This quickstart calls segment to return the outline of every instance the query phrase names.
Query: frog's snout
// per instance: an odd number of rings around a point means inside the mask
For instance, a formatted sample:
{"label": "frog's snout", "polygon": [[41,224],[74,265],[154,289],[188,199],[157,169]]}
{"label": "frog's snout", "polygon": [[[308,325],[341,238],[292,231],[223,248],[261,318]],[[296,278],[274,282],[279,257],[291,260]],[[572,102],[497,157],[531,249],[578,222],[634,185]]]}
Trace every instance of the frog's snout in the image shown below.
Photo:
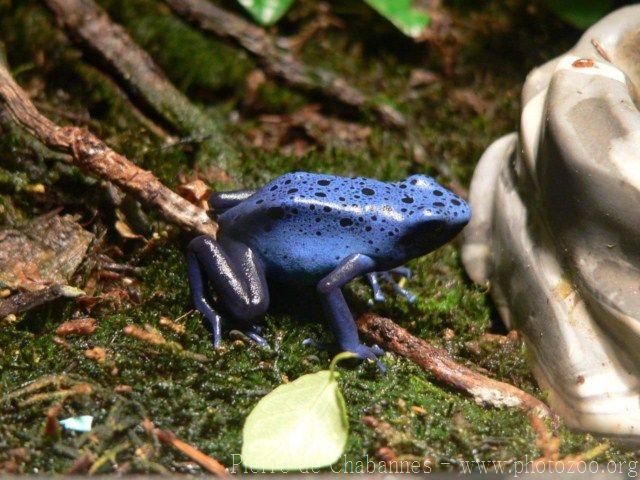
{"label": "frog's snout", "polygon": [[455,205],[449,216],[449,220],[452,225],[460,230],[470,221],[471,217],[471,209],[467,202],[457,196],[451,203]]}

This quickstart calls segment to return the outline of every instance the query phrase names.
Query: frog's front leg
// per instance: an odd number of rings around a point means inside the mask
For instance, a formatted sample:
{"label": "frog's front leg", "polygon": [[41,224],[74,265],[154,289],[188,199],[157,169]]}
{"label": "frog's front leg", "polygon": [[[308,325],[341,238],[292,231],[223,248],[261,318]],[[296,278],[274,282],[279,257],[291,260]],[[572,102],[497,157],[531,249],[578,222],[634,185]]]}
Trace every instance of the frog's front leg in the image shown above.
{"label": "frog's front leg", "polygon": [[217,299],[216,303],[235,319],[246,324],[243,330],[246,335],[260,345],[267,346],[266,341],[259,335],[259,331],[250,321],[265,314],[269,304],[269,294],[266,280],[261,263],[250,248],[239,242],[221,236],[218,241],[208,236],[200,236],[191,241],[188,248],[188,275],[194,306],[204,315],[211,327],[213,344],[216,348],[220,345],[222,332],[222,318],[211,306],[208,299],[209,287],[213,290]]}
{"label": "frog's front leg", "polygon": [[411,303],[415,302],[417,298],[415,294],[405,289],[393,278],[392,273],[408,279],[411,277],[411,272],[409,268],[405,267],[398,267],[388,271],[368,273],[366,276],[372,288],[374,301],[381,302],[387,300],[381,289],[380,282],[382,280],[389,284],[395,292],[404,297]]}
{"label": "frog's front leg", "polygon": [[[318,283],[317,290],[322,297],[324,306],[330,320],[330,326],[342,350],[354,352],[361,358],[370,358],[375,360],[377,356],[384,353],[378,346],[371,347],[365,346],[360,342],[356,325],[341,290],[343,286],[353,279],[374,270],[376,265],[374,260],[364,254],[353,254],[344,259],[333,271]],[[385,368],[380,365],[381,369]]]}

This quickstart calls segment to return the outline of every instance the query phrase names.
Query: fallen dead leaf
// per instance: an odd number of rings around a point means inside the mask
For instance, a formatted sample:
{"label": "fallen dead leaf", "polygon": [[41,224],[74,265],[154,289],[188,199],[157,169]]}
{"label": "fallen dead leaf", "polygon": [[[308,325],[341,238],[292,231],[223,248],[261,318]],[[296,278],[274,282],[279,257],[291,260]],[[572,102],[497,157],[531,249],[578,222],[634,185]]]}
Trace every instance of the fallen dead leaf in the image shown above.
{"label": "fallen dead leaf", "polygon": [[185,326],[177,323],[167,317],[160,317],[159,324],[165,327],[173,332],[177,334],[183,334],[186,330]]}
{"label": "fallen dead leaf", "polygon": [[91,335],[96,329],[98,325],[96,319],[89,317],[79,318],[66,321],[57,328],[56,333],[59,336],[82,335]]}
{"label": "fallen dead leaf", "polygon": [[95,455],[87,450],[79,457],[75,461],[71,467],[66,473],[68,475],[74,475],[87,473],[91,466],[95,460]]}
{"label": "fallen dead leaf", "polygon": [[480,97],[477,93],[470,89],[466,88],[462,89],[456,89],[450,92],[450,96],[454,103],[454,105],[462,109],[466,108],[471,110],[474,114],[482,114],[488,116],[492,115],[494,108],[490,103]]}
{"label": "fallen dead leaf", "polygon": [[208,211],[208,200],[212,192],[208,185],[200,179],[197,179],[190,182],[177,186],[176,190],[180,195],[192,203]]}
{"label": "fallen dead leaf", "polygon": [[62,338],[57,336],[54,336],[52,340],[55,344],[60,346],[66,349],[68,349],[70,346],[68,342]]}
{"label": "fallen dead leaf", "polygon": [[432,71],[421,69],[415,69],[411,71],[409,85],[411,88],[415,88],[427,86],[440,82],[440,77]]}
{"label": "fallen dead leaf", "polygon": [[84,354],[86,358],[93,360],[99,363],[104,363],[107,357],[107,353],[105,349],[101,347],[95,347],[90,349],[85,350]]}
{"label": "fallen dead leaf", "polygon": [[143,329],[137,326],[133,325],[126,325],[123,330],[126,335],[133,337],[146,342],[153,345],[162,345],[166,343],[166,341],[159,332],[149,329]]}
{"label": "fallen dead leaf", "polygon": [[58,403],[49,408],[46,413],[46,421],[44,431],[44,435],[51,438],[58,437],[61,431],[61,427],[58,420],[58,416],[62,409],[62,403]]}
{"label": "fallen dead leaf", "polygon": [[129,225],[125,221],[121,220],[117,220],[114,225],[116,230],[123,238],[128,239],[145,239],[142,235],[135,233]]}
{"label": "fallen dead leaf", "polygon": [[371,134],[371,128],[354,123],[328,117],[321,114],[319,105],[312,104],[303,107],[292,114],[276,115],[264,115],[260,117],[262,123],[261,127],[253,130],[249,135],[253,146],[271,150],[279,149],[282,153],[303,156],[316,145],[323,147],[336,144],[344,145],[351,148],[360,148]]}
{"label": "fallen dead leaf", "polygon": [[376,452],[377,457],[384,462],[388,463],[397,462],[398,457],[394,450],[387,446],[384,446],[379,448]]}
{"label": "fallen dead leaf", "polygon": [[245,89],[243,97],[243,103],[248,106],[252,106],[256,103],[258,96],[258,92],[260,88],[266,81],[266,76],[264,72],[259,69],[255,69],[247,75],[245,83]]}

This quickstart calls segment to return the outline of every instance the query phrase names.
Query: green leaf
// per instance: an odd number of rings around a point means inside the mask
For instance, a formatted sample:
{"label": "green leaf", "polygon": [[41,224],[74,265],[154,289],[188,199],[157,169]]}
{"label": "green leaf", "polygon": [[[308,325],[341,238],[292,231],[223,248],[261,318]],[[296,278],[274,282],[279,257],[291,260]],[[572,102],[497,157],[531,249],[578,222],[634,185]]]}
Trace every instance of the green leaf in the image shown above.
{"label": "green leaf", "polygon": [[295,0],[238,0],[241,5],[251,14],[255,21],[263,25],[271,25],[277,22],[287,11]]}
{"label": "green leaf", "polygon": [[429,16],[424,12],[412,8],[412,0],[365,0],[365,2],[394,24],[396,27],[406,35],[414,38],[420,36],[429,22]]}
{"label": "green leaf", "polygon": [[349,353],[342,353],[334,358],[329,370],[323,370],[313,374],[304,375],[290,383],[281,385],[264,397],[260,401],[246,419],[243,431],[243,443],[241,455],[244,466],[254,470],[277,471],[300,470],[323,467],[335,463],[343,453],[348,434],[348,422],[346,406],[337,381],[338,374],[335,370],[336,361],[355,356]]}
{"label": "green leaf", "polygon": [[598,20],[613,8],[613,0],[544,0],[547,5],[558,17],[567,22],[580,29],[586,29]]}

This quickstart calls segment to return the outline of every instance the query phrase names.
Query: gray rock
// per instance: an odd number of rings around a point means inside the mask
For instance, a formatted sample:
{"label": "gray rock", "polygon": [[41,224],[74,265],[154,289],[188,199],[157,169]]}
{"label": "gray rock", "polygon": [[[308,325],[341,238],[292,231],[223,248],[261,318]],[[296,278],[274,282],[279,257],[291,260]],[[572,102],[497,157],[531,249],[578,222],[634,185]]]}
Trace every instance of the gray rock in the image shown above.
{"label": "gray rock", "polygon": [[[535,376],[548,393],[550,404],[571,426],[583,430],[640,440],[640,115],[636,88],[640,83],[640,5],[617,10],[589,29],[572,51],[530,72],[524,87],[519,131],[497,140],[482,156],[471,185],[470,202],[474,216],[466,230],[462,260],[472,280],[488,285],[497,308],[508,326],[521,331],[533,355]],[[599,53],[591,41],[596,40],[603,47]]]}

